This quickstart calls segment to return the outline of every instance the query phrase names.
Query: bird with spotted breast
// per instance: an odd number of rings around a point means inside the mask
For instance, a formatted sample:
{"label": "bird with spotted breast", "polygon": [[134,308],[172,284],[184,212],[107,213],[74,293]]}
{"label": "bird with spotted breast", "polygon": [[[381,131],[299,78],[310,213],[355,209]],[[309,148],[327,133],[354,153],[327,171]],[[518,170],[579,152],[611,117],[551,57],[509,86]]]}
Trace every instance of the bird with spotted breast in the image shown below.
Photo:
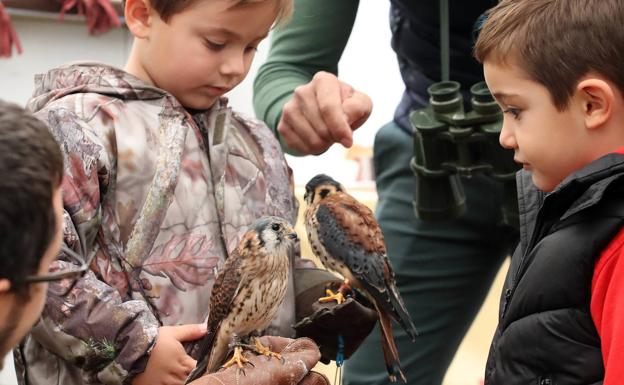
{"label": "bird with spotted breast", "polygon": [[[237,363],[240,369],[247,360],[242,354],[242,339],[267,328],[274,317],[286,294],[290,268],[289,249],[293,247],[298,238],[292,226],[282,218],[269,216],[257,220],[243,236],[234,252],[229,255],[217,276],[211,294],[209,313],[207,324],[207,333],[199,344],[198,365],[188,376],[186,384],[208,373],[214,372],[222,366],[227,367]],[[280,358],[278,354],[269,351],[256,340],[254,349],[257,353]],[[232,343],[235,347],[232,359],[223,364]]]}
{"label": "bird with spotted breast", "polygon": [[417,335],[417,331],[395,284],[394,273],[386,253],[386,249],[383,234],[371,210],[347,193],[342,185],[329,176],[319,173],[306,184],[304,199],[307,205],[305,212],[305,222],[308,238],[313,251],[327,269],[337,272],[345,278],[345,282],[336,294],[327,289],[329,296],[320,299],[321,302],[336,300],[340,304],[344,299],[343,291],[351,286],[359,290],[376,309],[380,322],[383,353],[390,380],[395,383],[398,375],[406,383],[406,379],[400,364],[399,356],[394,339],[391,320],[393,319],[401,325],[414,342]]}

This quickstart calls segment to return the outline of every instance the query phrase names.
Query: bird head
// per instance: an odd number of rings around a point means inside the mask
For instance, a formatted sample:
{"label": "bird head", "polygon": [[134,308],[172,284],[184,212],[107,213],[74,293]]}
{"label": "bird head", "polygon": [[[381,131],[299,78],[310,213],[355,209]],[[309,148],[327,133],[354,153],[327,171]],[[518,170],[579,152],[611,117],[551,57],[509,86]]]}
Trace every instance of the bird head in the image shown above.
{"label": "bird head", "polygon": [[344,191],[342,185],[329,176],[324,174],[319,174],[314,177],[306,184],[304,198],[307,205],[310,205],[316,203],[329,196],[335,193]]}
{"label": "bird head", "polygon": [[292,246],[298,238],[296,233],[292,226],[283,218],[272,216],[266,216],[259,219],[253,224],[251,228],[257,235],[258,239],[257,240],[259,245],[264,248],[267,253],[279,253]]}

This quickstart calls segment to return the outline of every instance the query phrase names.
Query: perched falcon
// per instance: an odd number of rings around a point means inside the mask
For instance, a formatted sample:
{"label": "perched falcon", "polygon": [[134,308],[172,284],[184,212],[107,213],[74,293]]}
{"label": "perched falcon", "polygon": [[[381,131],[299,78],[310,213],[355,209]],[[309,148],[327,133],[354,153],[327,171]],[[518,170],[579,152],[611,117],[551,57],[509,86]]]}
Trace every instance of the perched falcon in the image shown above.
{"label": "perched falcon", "polygon": [[[200,360],[187,379],[187,383],[204,375],[216,371],[224,362],[231,342],[248,336],[253,332],[262,331],[270,324],[285,296],[289,273],[289,250],[297,240],[297,236],[291,225],[284,219],[276,217],[263,217],[255,222],[244,235],[234,252],[230,255],[216,278],[211,295],[209,316],[207,322],[207,333],[199,345],[199,354]],[[245,360],[242,356],[242,349],[238,345],[235,349],[235,355],[227,364],[237,363],[240,367]],[[256,344],[256,350],[265,355],[274,354]]]}
{"label": "perched falcon", "polygon": [[[394,274],[388,259],[382,232],[370,209],[346,193],[343,186],[327,175],[319,174],[308,182],[304,196],[307,206],[305,213],[305,221],[308,237],[313,251],[326,268],[341,274],[345,279],[345,284],[351,285],[363,293],[376,309],[380,320],[384,357],[390,380],[395,383],[398,375],[406,382],[399,360],[399,355],[393,337],[391,318],[397,321],[407,332],[413,341],[418,333],[395,285]],[[336,300],[341,301],[342,293],[338,293]]]}

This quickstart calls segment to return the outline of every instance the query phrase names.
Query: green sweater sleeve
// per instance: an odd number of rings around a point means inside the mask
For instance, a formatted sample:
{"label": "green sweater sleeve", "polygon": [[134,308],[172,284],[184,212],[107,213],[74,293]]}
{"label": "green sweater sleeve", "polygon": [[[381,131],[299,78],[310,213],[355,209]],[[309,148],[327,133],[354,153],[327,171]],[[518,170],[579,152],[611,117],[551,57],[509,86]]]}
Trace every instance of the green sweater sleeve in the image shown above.
{"label": "green sweater sleeve", "polygon": [[326,71],[337,74],[338,63],[346,45],[354,23],[360,0],[295,0],[294,14],[292,20],[286,25],[278,28],[271,34],[271,45],[266,62],[261,66],[254,81],[254,92],[253,99],[256,115],[268,125],[275,133],[281,114],[283,105],[289,100],[295,88],[309,82],[317,71]]}

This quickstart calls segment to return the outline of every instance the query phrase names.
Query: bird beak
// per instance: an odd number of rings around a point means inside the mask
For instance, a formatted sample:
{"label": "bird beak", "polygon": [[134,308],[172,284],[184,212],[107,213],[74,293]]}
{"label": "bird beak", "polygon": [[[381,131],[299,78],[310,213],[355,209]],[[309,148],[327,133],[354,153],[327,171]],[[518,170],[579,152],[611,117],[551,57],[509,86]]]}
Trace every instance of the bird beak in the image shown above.
{"label": "bird beak", "polygon": [[299,239],[298,238],[297,234],[293,228],[289,228],[288,231],[288,235],[287,233],[288,238],[295,240]]}

